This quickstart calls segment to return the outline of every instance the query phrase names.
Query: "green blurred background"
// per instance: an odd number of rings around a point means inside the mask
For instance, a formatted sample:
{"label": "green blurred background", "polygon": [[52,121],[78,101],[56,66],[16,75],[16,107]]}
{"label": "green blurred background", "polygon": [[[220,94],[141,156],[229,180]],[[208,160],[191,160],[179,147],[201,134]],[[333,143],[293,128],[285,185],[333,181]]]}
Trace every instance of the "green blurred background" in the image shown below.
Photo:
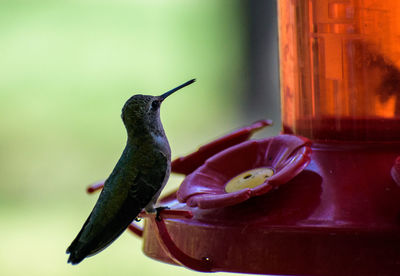
{"label": "green blurred background", "polygon": [[[197,82],[168,99],[162,107],[162,120],[175,157],[189,153],[202,144],[250,121],[267,117],[280,117],[274,112],[248,116],[246,110],[254,110],[245,91],[250,87],[251,78],[247,60],[249,56],[247,2],[235,0],[171,0],[167,1],[125,0],[78,0],[60,1],[0,0],[0,233],[0,275],[190,275],[196,272],[150,260],[141,251],[141,240],[126,232],[108,249],[76,266],[67,265],[66,248],[77,234],[97,199],[97,195],[89,196],[84,192],[87,185],[108,176],[119,157],[126,141],[126,135],[120,116],[122,105],[132,95],[139,92],[157,95],[192,78],[197,78]],[[175,189],[183,178],[172,176],[165,192]]]}

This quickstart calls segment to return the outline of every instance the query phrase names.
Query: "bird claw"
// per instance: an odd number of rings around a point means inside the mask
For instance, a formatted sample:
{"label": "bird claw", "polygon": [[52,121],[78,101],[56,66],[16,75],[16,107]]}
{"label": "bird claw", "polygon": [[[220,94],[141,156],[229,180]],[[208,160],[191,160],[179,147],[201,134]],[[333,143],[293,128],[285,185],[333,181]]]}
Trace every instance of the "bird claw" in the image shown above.
{"label": "bird claw", "polygon": [[156,215],[155,219],[158,221],[162,221],[160,220],[162,219],[160,215],[163,210],[167,210],[171,208],[168,207],[166,206],[159,206],[161,207],[157,207],[156,210]]}

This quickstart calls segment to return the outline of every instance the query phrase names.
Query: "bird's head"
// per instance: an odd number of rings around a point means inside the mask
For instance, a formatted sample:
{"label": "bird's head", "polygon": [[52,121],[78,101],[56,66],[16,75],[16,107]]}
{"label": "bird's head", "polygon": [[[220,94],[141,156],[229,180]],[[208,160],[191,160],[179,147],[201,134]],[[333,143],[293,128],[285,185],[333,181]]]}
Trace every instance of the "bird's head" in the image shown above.
{"label": "bird's head", "polygon": [[122,110],[122,114],[121,116],[126,128],[127,128],[128,132],[132,131],[136,132],[155,127],[161,126],[160,119],[160,108],[161,104],[167,97],[175,92],[180,89],[196,81],[193,79],[159,96],[140,95],[140,94],[132,96],[125,104]]}
{"label": "bird's head", "polygon": [[125,104],[122,110],[122,119],[125,125],[128,130],[137,127],[152,123],[157,121],[159,117],[159,111],[162,100],[159,96],[155,96],[143,95],[138,94],[131,97]]}

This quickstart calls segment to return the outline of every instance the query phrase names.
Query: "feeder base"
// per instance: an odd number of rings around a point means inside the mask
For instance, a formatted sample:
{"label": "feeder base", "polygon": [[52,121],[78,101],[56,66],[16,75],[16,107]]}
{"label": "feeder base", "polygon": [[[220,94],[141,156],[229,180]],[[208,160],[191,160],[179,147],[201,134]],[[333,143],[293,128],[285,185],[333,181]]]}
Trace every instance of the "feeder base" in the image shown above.
{"label": "feeder base", "polygon": [[[230,207],[211,209],[191,208],[179,202],[173,194],[161,200],[163,205],[167,205],[173,210],[189,210],[194,214],[192,219],[165,219],[168,233],[177,247],[187,255],[199,260],[208,259],[211,264],[211,271],[222,271],[259,274],[332,276],[343,275],[400,275],[400,188],[392,178],[390,172],[396,158],[400,153],[399,143],[373,144],[345,144],[322,144],[313,146],[312,160],[309,166],[300,174],[277,190]],[[173,264],[179,264],[179,260],[173,258],[170,253],[165,251],[154,220],[146,219],[144,231],[144,253],[152,258]]]}

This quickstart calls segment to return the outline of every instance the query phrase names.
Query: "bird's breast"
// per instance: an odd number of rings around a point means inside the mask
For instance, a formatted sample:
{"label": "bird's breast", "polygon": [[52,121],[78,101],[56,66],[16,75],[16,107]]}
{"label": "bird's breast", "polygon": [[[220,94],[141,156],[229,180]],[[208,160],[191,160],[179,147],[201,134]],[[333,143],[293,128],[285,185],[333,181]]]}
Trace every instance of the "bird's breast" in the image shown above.
{"label": "bird's breast", "polygon": [[170,155],[170,148],[169,143],[166,137],[164,136],[159,135],[155,134],[152,133],[153,142],[156,148],[160,149],[161,151]]}

